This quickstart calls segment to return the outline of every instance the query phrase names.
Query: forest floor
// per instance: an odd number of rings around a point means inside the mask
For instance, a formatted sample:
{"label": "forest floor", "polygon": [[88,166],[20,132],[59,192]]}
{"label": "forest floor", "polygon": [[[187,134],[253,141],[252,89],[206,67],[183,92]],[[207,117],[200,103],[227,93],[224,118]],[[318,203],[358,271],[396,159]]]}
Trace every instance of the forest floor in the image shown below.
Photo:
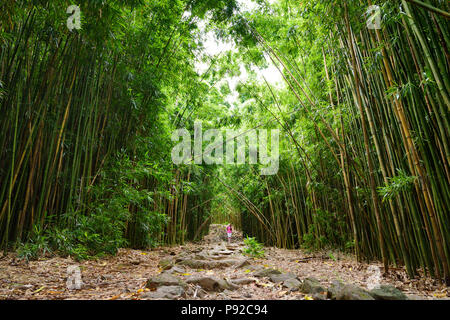
{"label": "forest floor", "polygon": [[[312,295],[286,289],[282,282],[275,281],[268,272],[264,277],[264,272],[275,269],[280,270],[282,275],[294,274],[297,279],[315,278],[326,288],[336,279],[366,289],[374,274],[368,271],[370,266],[378,266],[381,270],[381,265],[376,263],[369,264],[356,262],[354,257],[335,252],[309,253],[299,250],[289,250],[265,247],[265,258],[249,259],[243,256],[241,252],[244,245],[240,234],[234,235],[231,246],[226,244],[223,228],[213,224],[212,231],[202,242],[170,247],[157,248],[149,251],[126,249],[121,249],[117,255],[96,260],[77,262],[70,258],[52,257],[29,262],[17,261],[15,253],[11,253],[0,259],[0,300],[7,299],[104,299],[108,300],[123,299],[137,300],[162,298],[191,299],[230,299],[313,300]],[[381,277],[380,284],[392,285],[399,289],[411,299],[449,299],[450,289],[427,277],[419,277],[409,280],[403,268],[391,269],[388,275]],[[82,282],[81,290],[67,290],[67,268],[74,265],[80,267]],[[162,275],[163,281],[170,281],[176,278],[185,284],[183,293],[163,292],[157,287]],[[215,279],[226,279],[231,286],[225,289],[221,288],[222,281],[210,290],[201,289],[205,285],[214,284]],[[152,283],[157,285],[149,285],[149,279],[155,279]],[[206,256],[214,258],[205,260]]]}

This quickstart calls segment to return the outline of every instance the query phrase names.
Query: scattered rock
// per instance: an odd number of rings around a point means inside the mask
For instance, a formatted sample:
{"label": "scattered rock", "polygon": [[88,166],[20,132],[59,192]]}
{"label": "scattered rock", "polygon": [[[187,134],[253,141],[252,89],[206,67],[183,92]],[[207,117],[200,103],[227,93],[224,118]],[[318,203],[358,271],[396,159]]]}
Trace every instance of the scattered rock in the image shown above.
{"label": "scattered rock", "polygon": [[210,257],[205,254],[200,252],[200,253],[195,254],[193,257],[193,259],[198,260],[208,260]]}
{"label": "scattered rock", "polygon": [[235,284],[230,281],[223,279],[219,279],[220,286],[226,290],[235,290],[239,289],[239,286]]}
{"label": "scattered rock", "polygon": [[279,270],[271,268],[266,268],[268,269],[262,269],[254,272],[253,275],[253,276],[258,277],[270,277],[271,275],[280,274],[282,273]]}
{"label": "scattered rock", "polygon": [[327,298],[334,300],[336,300],[336,297],[337,295],[342,289],[345,285],[346,284],[339,280],[333,280],[331,286],[328,288],[327,293]]}
{"label": "scattered rock", "polygon": [[336,296],[336,300],[375,300],[368,291],[354,285],[348,284],[347,284],[342,287],[342,289],[337,292]]}
{"label": "scattered rock", "polygon": [[325,293],[314,293],[312,296],[313,299],[316,300],[326,300],[327,298],[327,294]]}
{"label": "scattered rock", "polygon": [[223,248],[216,248],[210,252],[211,255],[216,256],[228,256],[234,253],[233,251]]}
{"label": "scattered rock", "polygon": [[159,265],[163,270],[167,270],[173,267],[174,263],[173,259],[169,258],[164,258],[159,261]]}
{"label": "scattered rock", "polygon": [[238,268],[244,266],[248,264],[248,261],[241,259],[233,259],[211,260],[205,260],[191,259],[187,259],[179,262],[180,265],[184,265],[194,269],[206,269],[225,268],[229,267],[234,266]]}
{"label": "scattered rock", "polygon": [[234,266],[236,267],[234,268],[240,268],[245,267],[250,265],[250,263],[249,259],[245,258],[242,259],[238,260],[237,260]]}
{"label": "scattered rock", "polygon": [[[214,240],[209,246],[202,242],[197,245],[165,249],[160,248],[154,249],[150,256],[143,257],[135,250],[125,250],[114,260],[80,266],[80,269],[88,268],[83,276],[87,281],[86,290],[76,293],[65,289],[65,284],[58,278],[48,274],[49,266],[57,268],[57,274],[65,274],[65,268],[73,261],[56,258],[52,261],[41,261],[33,262],[29,270],[40,275],[47,273],[51,279],[45,283],[51,290],[42,290],[43,286],[34,277],[21,277],[28,269],[22,269],[18,272],[12,272],[13,278],[9,279],[9,261],[0,259],[0,275],[8,275],[3,281],[4,286],[0,286],[0,301],[2,297],[29,298],[35,293],[39,292],[39,298],[59,299],[72,298],[91,298],[90,288],[98,291],[100,299],[106,296],[119,297],[123,299],[134,299],[138,296],[145,299],[259,299],[268,297],[272,299],[293,299],[300,298],[305,295],[291,293],[298,290],[308,295],[305,299],[323,300],[327,298],[337,300],[403,300],[448,299],[444,297],[445,291],[437,291],[433,294],[432,290],[436,290],[436,283],[428,279],[417,281],[405,281],[400,277],[390,285],[383,285],[371,290],[353,285],[348,285],[338,280],[333,281],[327,290],[325,284],[314,278],[308,278],[302,281],[296,277],[298,264],[294,267],[290,262],[305,262],[309,265],[301,265],[301,272],[313,276],[318,274],[325,275],[320,263],[320,256],[310,257],[293,257],[297,252],[285,252],[266,247],[267,261],[271,268],[266,267],[242,253],[243,243],[237,241],[231,244]],[[327,269],[343,268],[349,270],[353,269],[353,275],[348,278],[349,283],[357,284],[363,275],[360,271],[365,268],[358,268],[352,263],[342,263]],[[154,272],[156,262],[163,271],[161,274],[149,277],[146,285],[150,290],[137,289],[142,280],[142,275],[149,271]],[[221,225],[217,230],[219,235],[225,234]],[[292,268],[292,273],[279,271]],[[236,279],[222,278],[230,275]],[[225,270],[213,270],[219,268],[228,268]],[[102,274],[108,271],[112,274]],[[406,291],[398,290],[395,286]],[[415,293],[420,296],[409,295]]]}
{"label": "scattered rock", "polygon": [[246,272],[254,271],[252,272],[263,270],[264,268],[263,266],[259,265],[248,265],[246,269],[247,270],[249,270]]}
{"label": "scattered rock", "polygon": [[391,285],[380,285],[379,287],[371,290],[370,293],[375,300],[408,300],[408,297],[401,291],[395,287]]}
{"label": "scattered rock", "polygon": [[181,286],[162,286],[157,288],[157,290],[153,292],[149,292],[143,295],[142,298],[149,299],[174,299],[179,298],[183,296],[185,292],[184,288]]}
{"label": "scattered rock", "polygon": [[204,268],[204,261],[195,259],[178,259],[176,260],[178,264],[187,266],[194,269],[199,269]]}
{"label": "scattered rock", "polygon": [[154,289],[163,286],[185,286],[185,283],[180,279],[168,273],[162,273],[152,278],[150,278],[147,282],[146,287],[150,289]]}
{"label": "scattered rock", "polygon": [[247,278],[240,278],[236,279],[232,279],[231,282],[236,285],[246,285],[252,283],[256,282],[255,281],[255,279]]}
{"label": "scattered rock", "polygon": [[283,287],[285,287],[289,289],[289,291],[295,291],[299,290],[300,286],[301,286],[301,282],[298,280],[294,278],[290,278],[283,281]]}
{"label": "scattered rock", "polygon": [[312,294],[317,293],[322,293],[327,291],[325,289],[317,279],[310,277],[308,278],[304,279],[299,289],[303,293],[308,293]]}
{"label": "scattered rock", "polygon": [[194,276],[187,279],[186,282],[198,285],[204,289],[204,290],[209,291],[217,292],[222,291],[226,289],[230,289],[231,287],[226,280],[213,277],[207,277],[209,276],[200,277]]}
{"label": "scattered rock", "polygon": [[171,268],[167,270],[163,271],[163,273],[167,273],[171,274],[178,273],[185,273],[186,271],[185,269],[179,266],[176,265]]}
{"label": "scattered rock", "polygon": [[270,280],[275,283],[278,283],[283,282],[289,279],[295,279],[296,277],[296,275],[292,273],[283,273],[279,274],[274,274],[270,275]]}
{"label": "scattered rock", "polygon": [[208,258],[208,259],[217,261],[227,259],[229,259],[229,256],[215,255],[210,255]]}
{"label": "scattered rock", "polygon": [[205,262],[204,260],[190,259],[185,259],[187,260],[180,261],[179,264],[184,265],[185,265],[191,268],[198,269],[205,268],[206,263]]}

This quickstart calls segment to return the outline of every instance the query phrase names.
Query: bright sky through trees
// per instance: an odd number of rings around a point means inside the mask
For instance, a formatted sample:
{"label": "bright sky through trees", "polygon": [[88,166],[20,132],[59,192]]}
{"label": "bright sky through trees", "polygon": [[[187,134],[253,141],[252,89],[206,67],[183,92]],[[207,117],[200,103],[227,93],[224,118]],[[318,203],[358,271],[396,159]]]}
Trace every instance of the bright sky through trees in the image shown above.
{"label": "bright sky through trees", "polygon": [[[205,49],[204,53],[212,57],[219,55],[228,51],[236,51],[234,44],[230,41],[223,41],[215,36],[214,31],[211,30],[206,32],[204,44]],[[239,94],[236,90],[237,85],[241,82],[243,83],[247,81],[248,77],[248,73],[242,65],[240,68],[241,75],[239,76],[225,78],[216,84],[218,88],[227,81],[231,92],[225,99],[228,103],[235,107],[238,100]],[[263,82],[263,76],[271,85],[278,86],[283,85],[283,80],[280,73],[267,56],[266,55],[268,66],[266,69],[256,70],[257,76],[258,79]],[[257,9],[257,4],[251,0],[239,0],[240,7],[243,12],[249,11],[250,12]],[[207,70],[209,66],[207,63],[197,61],[196,66],[197,71],[201,74]],[[200,21],[199,26],[203,32],[206,27],[204,21]],[[277,0],[269,0],[269,3],[273,4]]]}

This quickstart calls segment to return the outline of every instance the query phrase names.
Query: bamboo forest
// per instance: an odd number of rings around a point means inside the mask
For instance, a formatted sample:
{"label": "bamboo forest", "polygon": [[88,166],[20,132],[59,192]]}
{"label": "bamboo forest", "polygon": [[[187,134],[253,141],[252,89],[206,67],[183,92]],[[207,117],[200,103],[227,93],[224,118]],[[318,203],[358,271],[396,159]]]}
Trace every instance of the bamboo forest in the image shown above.
{"label": "bamboo forest", "polygon": [[6,0],[0,1],[0,300],[161,300],[450,300],[450,4],[448,0]]}

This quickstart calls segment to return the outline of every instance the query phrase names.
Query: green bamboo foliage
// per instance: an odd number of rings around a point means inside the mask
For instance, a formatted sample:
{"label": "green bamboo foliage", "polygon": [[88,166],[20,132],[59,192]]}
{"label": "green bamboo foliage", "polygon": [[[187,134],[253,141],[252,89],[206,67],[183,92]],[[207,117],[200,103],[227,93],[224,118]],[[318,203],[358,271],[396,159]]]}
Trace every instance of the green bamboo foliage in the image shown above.
{"label": "green bamboo foliage", "polygon": [[[95,198],[90,190],[94,186],[102,184],[109,166],[113,166],[116,155],[124,151],[132,158],[139,156],[148,161],[170,156],[169,134],[158,128],[166,128],[161,117],[162,83],[174,83],[173,92],[184,80],[179,69],[191,70],[192,47],[186,45],[191,39],[192,20],[181,19],[188,3],[145,3],[131,0],[105,3],[82,1],[80,5],[83,16],[83,30],[69,31],[66,25],[68,1],[42,1],[38,2],[20,1],[6,1],[1,3],[0,60],[0,168],[0,240],[2,248],[7,249],[11,243],[24,241],[36,227],[41,230],[59,224],[67,213],[88,215],[95,210],[91,205],[112,196],[105,189],[102,196]],[[155,193],[152,203],[140,208],[146,212],[151,209],[168,217],[166,223],[159,232],[159,240],[170,244],[179,243],[192,238],[208,213],[208,207],[197,208],[198,204],[207,200],[208,195],[190,197],[181,187],[190,181],[191,175],[169,167],[168,171],[173,173],[174,181],[145,178],[138,187],[132,178],[126,180],[130,188],[137,191],[149,190]],[[127,208],[131,216],[124,231],[131,245],[140,246],[140,232],[135,225],[141,209],[131,204]],[[147,157],[138,150],[142,145],[153,152]],[[159,134],[152,140],[142,140],[155,132]],[[200,229],[196,236],[201,236],[206,229]]]}
{"label": "green bamboo foliage", "polygon": [[[289,3],[299,11],[310,10],[322,18],[318,21],[313,20],[307,27],[320,29],[321,35],[315,41],[323,52],[322,73],[328,84],[328,92],[314,92],[306,80],[304,57],[291,58],[286,52],[286,41],[292,41],[290,45],[300,49],[297,38],[273,41],[259,30],[257,24],[250,27],[262,50],[266,51],[278,66],[292,93],[302,105],[304,114],[315,126],[316,139],[323,141],[334,163],[327,163],[324,170],[321,161],[313,160],[299,153],[298,157],[306,162],[302,165],[286,164],[286,170],[279,173],[275,181],[266,184],[264,194],[269,198],[264,210],[276,235],[273,239],[247,220],[255,220],[244,213],[243,218],[249,233],[256,233],[266,242],[285,247],[294,247],[316,239],[320,246],[320,237],[329,237],[334,245],[353,249],[358,259],[381,259],[387,273],[390,265],[403,264],[411,277],[420,268],[434,276],[449,281],[449,172],[448,145],[449,132],[448,119],[449,103],[448,98],[449,66],[448,4],[437,1],[401,1],[398,6],[388,1],[353,1],[340,5],[333,1]],[[368,5],[379,4],[384,14],[382,29],[366,29],[364,13]],[[340,196],[337,200],[323,196],[324,186],[332,188]],[[326,229],[328,222],[335,219],[336,233]],[[330,165],[339,171],[339,178],[331,174]],[[333,212],[334,217],[325,220],[319,218]],[[328,109],[319,107],[328,104]],[[282,196],[274,196],[278,191]]]}
{"label": "green bamboo foliage", "polygon": [[[2,241],[4,247],[9,239],[21,238],[24,230],[29,230],[35,224],[42,225],[47,217],[52,217],[72,209],[72,197],[78,197],[78,203],[84,200],[83,195],[79,190],[92,183],[93,173],[99,166],[108,149],[117,147],[113,144],[121,142],[112,135],[111,141],[105,145],[99,144],[102,138],[99,134],[98,126],[106,121],[107,115],[104,108],[110,105],[111,91],[109,83],[114,81],[115,64],[105,71],[103,65],[95,65],[95,58],[100,52],[84,49],[79,36],[75,35],[60,37],[56,34],[36,34],[36,26],[39,22],[40,8],[32,8],[25,12],[26,16],[22,23],[14,25],[10,33],[18,36],[2,47],[1,58],[1,78],[8,92],[1,105],[2,113],[1,157],[2,167],[2,181],[9,180],[9,183],[3,183],[1,193],[0,226],[4,231]],[[80,176],[87,177],[80,180]]]}

